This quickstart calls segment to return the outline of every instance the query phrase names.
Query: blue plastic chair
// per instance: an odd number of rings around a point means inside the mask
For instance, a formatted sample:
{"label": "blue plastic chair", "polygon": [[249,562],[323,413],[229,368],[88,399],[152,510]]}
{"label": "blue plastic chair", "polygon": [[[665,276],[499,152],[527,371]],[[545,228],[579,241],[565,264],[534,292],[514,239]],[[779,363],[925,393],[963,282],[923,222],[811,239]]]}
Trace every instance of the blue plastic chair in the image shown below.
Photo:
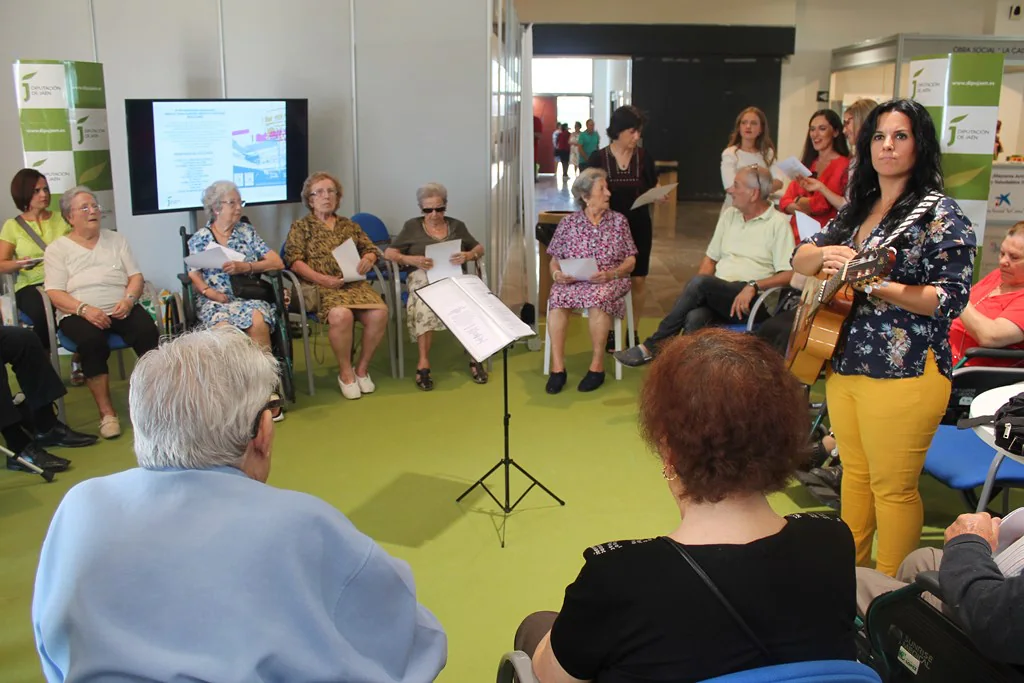
{"label": "blue plastic chair", "polygon": [[[730,331],[740,333],[750,333],[756,330],[755,318],[758,312],[762,307],[767,305],[767,299],[771,294],[783,292],[788,287],[772,287],[762,292],[755,300],[752,306],[746,323],[740,324],[729,324],[720,326]],[[774,315],[779,311],[775,311],[770,314]],[[782,295],[780,294],[780,304]]]}
{"label": "blue plastic chair", "polygon": [[[991,447],[986,444],[970,429],[961,430],[952,425],[940,425],[926,456],[924,471],[948,487],[960,492],[969,507],[979,512],[987,510],[989,493],[983,491],[981,495],[975,495],[975,490],[985,484],[996,453]],[[993,485],[1001,487],[1006,491],[1011,488],[1024,488],[1024,465],[1008,458],[1001,458]]]}
{"label": "blue plastic chair", "polygon": [[881,679],[877,672],[865,665],[858,662],[845,660],[821,660],[777,665],[733,673],[707,680],[703,683],[881,683]]}
{"label": "blue plastic chair", "polygon": [[[880,676],[871,668],[858,662],[845,660],[820,660],[785,664],[742,671],[706,680],[704,683],[882,683]],[[537,683],[529,656],[519,650],[504,654],[499,663],[497,683]]]}

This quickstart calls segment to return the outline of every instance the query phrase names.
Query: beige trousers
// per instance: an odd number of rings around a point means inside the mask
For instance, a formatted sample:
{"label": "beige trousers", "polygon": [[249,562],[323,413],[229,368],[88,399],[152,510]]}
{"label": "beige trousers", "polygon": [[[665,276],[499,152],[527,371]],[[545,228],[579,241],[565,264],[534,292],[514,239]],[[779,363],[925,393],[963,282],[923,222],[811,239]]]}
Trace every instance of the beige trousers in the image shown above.
{"label": "beige trousers", "polygon": [[[856,568],[857,588],[857,605],[858,613],[863,619],[872,600],[883,594],[905,587],[913,582],[919,572],[939,570],[943,550],[927,547],[912,551],[900,565],[894,578],[876,570],[862,567]],[[953,616],[951,610],[935,596],[925,593],[923,598],[949,616]]]}

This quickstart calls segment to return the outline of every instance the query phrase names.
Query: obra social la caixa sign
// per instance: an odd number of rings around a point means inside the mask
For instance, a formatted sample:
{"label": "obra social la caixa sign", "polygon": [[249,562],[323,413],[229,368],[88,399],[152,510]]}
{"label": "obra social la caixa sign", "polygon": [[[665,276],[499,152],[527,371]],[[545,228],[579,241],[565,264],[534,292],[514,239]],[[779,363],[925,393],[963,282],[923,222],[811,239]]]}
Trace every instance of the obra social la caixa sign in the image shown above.
{"label": "obra social la caixa sign", "polygon": [[114,202],[102,65],[98,63],[44,60],[18,60],[13,67],[25,166],[38,170],[46,176],[52,192],[52,207],[56,208],[62,193],[77,185],[85,185],[96,192],[98,201],[103,208],[103,228],[114,229]]}

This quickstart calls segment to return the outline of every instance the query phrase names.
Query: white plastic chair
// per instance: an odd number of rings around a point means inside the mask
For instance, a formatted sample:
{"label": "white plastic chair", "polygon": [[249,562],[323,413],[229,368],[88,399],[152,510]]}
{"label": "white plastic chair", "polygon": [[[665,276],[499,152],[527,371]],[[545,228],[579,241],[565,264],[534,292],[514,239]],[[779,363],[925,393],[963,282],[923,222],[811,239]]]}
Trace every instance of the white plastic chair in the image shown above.
{"label": "white plastic chair", "polygon": [[[635,338],[635,333],[633,313],[633,302],[630,290],[624,297],[626,309],[625,315],[627,324],[627,339],[631,341]],[[546,317],[545,325],[544,366],[543,371],[545,376],[550,375],[551,343]],[[623,350],[622,327],[622,319],[615,317],[613,326],[615,342],[615,351]],[[621,380],[622,374],[622,364],[615,360],[615,380]],[[550,302],[549,300],[547,313],[550,314]],[[583,317],[587,317],[587,312],[583,309]]]}

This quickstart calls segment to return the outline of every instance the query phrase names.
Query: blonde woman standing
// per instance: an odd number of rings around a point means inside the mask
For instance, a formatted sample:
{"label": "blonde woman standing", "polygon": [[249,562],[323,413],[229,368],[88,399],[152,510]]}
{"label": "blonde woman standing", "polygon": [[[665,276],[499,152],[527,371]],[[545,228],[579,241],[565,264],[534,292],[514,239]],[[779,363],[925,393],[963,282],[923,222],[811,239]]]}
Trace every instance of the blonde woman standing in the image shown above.
{"label": "blonde woman standing", "polygon": [[[777,152],[769,131],[767,119],[763,111],[756,107],[749,107],[741,111],[737,119],[727,147],[721,154],[721,174],[724,190],[733,186],[738,169],[757,165],[769,169],[773,177],[771,192],[775,194],[782,189],[785,177],[777,166]],[[721,210],[732,206],[732,196],[727,193]]]}

